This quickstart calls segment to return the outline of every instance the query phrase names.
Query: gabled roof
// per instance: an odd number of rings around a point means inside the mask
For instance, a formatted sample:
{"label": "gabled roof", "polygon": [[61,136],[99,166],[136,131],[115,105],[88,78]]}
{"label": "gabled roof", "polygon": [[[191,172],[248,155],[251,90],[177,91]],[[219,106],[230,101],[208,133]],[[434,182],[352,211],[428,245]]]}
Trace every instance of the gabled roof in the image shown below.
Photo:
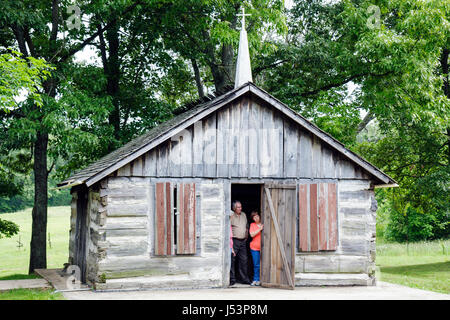
{"label": "gabled roof", "polygon": [[376,185],[381,185],[396,186],[396,182],[390,177],[361,157],[349,150],[341,143],[296,112],[260,88],[250,82],[217,97],[209,101],[200,104],[176,116],[154,128],[107,155],[78,172],[59,184],[58,187],[68,187],[83,184],[90,186],[120,168],[142,155],[179,132],[231,102],[249,92],[257,96],[293,120],[305,129],[309,131],[342,155],[349,160],[364,169],[379,181]]}

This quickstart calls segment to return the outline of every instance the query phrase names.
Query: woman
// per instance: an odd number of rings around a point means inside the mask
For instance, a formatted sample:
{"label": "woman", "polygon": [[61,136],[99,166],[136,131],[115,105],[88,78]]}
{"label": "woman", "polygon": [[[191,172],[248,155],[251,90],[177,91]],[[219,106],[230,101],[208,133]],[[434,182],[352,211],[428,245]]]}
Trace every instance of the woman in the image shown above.
{"label": "woman", "polygon": [[250,251],[251,251],[254,268],[254,272],[253,281],[251,284],[253,286],[260,286],[260,261],[261,239],[261,232],[264,226],[261,224],[260,217],[257,211],[252,211],[251,218],[254,222],[250,224],[249,233],[253,239],[250,243]]}

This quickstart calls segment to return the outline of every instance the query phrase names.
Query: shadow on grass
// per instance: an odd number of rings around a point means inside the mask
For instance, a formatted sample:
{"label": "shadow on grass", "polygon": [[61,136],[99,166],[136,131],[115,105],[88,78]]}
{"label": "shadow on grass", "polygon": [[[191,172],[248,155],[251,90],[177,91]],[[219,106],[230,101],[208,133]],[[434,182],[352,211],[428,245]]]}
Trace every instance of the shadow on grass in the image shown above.
{"label": "shadow on grass", "polygon": [[444,262],[425,264],[410,265],[392,266],[384,266],[380,267],[381,272],[385,273],[396,274],[406,275],[413,274],[417,275],[431,273],[450,272],[450,261],[446,261],[448,262]]}
{"label": "shadow on grass", "polygon": [[0,277],[0,281],[3,280],[15,280],[32,279],[37,279],[41,278],[39,275],[35,274],[14,274],[12,275],[11,275]]}

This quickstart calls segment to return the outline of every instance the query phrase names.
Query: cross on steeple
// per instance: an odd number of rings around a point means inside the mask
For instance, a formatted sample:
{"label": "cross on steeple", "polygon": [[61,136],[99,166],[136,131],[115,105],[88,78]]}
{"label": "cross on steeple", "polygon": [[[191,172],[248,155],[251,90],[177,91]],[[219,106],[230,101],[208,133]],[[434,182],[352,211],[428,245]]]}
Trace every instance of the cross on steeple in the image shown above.
{"label": "cross on steeple", "polygon": [[245,14],[245,10],[246,9],[242,8],[242,13],[236,15],[242,17],[242,24],[240,32],[240,39],[239,44],[238,55],[236,65],[235,88],[236,88],[248,82],[252,82],[252,78],[250,58],[248,44],[247,33],[245,27],[245,16],[250,16],[250,14]]}
{"label": "cross on steeple", "polygon": [[241,14],[237,14],[237,16],[241,16],[242,17],[242,21],[241,30],[244,29],[245,29],[245,16],[251,16],[251,14],[247,14],[245,13],[245,9],[246,8],[242,7],[242,12]]}

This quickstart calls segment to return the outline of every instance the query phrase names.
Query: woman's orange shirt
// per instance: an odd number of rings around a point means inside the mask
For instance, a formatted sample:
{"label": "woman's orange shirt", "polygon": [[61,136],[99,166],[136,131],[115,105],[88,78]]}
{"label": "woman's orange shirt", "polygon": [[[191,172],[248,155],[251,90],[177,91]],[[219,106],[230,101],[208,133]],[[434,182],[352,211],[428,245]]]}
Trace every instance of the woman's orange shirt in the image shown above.
{"label": "woman's orange shirt", "polygon": [[[254,237],[250,243],[250,249],[256,251],[260,251],[261,247],[261,232],[257,232],[259,233]],[[250,233],[256,232],[259,228],[257,224],[255,223],[251,223],[250,228]]]}

